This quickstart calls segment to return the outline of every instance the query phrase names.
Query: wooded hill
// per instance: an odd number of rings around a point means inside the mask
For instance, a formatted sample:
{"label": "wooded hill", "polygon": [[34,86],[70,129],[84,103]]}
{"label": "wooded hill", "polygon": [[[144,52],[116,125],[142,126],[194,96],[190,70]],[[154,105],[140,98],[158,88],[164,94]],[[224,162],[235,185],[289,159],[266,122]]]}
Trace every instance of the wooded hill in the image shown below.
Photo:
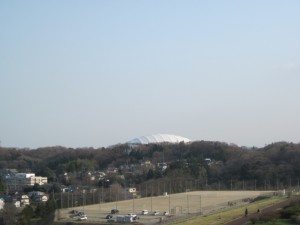
{"label": "wooded hill", "polygon": [[[107,171],[108,168],[118,168],[118,172],[115,176],[110,175],[110,182],[116,182],[123,186],[141,185],[154,180],[158,180],[162,182],[168,180],[181,180],[182,183],[189,181],[194,182],[194,185],[204,189],[278,189],[292,187],[299,187],[300,171],[300,144],[281,142],[268,145],[263,148],[257,148],[250,150],[234,145],[218,142],[197,141],[187,144],[182,143],[176,144],[153,144],[136,146],[122,145],[118,145],[108,148],[81,148],[75,149],[58,146],[33,149],[0,148],[0,169],[10,168],[11,169],[16,169],[21,172],[33,172],[41,176],[47,176],[49,181],[70,185],[76,184],[101,186],[104,183],[99,182],[91,184],[91,183],[78,178],[78,174],[90,171]],[[133,172],[134,165],[138,165],[146,161],[150,161],[153,166],[149,168],[142,173],[137,174]],[[77,174],[76,180],[64,180],[63,175],[65,172],[72,174]],[[163,162],[167,163],[167,170],[162,170],[157,164]],[[121,180],[116,177],[123,175],[124,179]]]}

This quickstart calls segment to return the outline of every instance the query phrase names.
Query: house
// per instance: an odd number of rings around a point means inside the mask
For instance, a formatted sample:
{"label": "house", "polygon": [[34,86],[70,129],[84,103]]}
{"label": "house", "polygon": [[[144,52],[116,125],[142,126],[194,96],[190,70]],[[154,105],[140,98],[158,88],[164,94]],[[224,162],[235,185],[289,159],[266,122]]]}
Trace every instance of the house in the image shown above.
{"label": "house", "polygon": [[13,203],[14,204],[16,208],[20,208],[21,206],[21,202],[20,201],[14,200]]}
{"label": "house", "polygon": [[21,202],[20,200],[21,204],[22,205],[30,205],[30,201],[28,195],[21,195]]}
{"label": "house", "polygon": [[134,199],[137,195],[137,193],[136,188],[132,187],[128,188],[126,188],[124,189],[125,193],[125,197],[126,196],[134,197]]}
{"label": "house", "polygon": [[33,200],[35,202],[46,202],[48,200],[49,196],[43,192],[37,191],[33,191],[29,193],[28,194],[29,198]]}
{"label": "house", "polygon": [[4,203],[4,199],[0,198],[0,210],[2,210],[4,206],[5,202]]}
{"label": "house", "polygon": [[48,200],[48,196],[46,195],[37,195],[39,196],[35,196],[34,201],[37,202],[47,202]]}

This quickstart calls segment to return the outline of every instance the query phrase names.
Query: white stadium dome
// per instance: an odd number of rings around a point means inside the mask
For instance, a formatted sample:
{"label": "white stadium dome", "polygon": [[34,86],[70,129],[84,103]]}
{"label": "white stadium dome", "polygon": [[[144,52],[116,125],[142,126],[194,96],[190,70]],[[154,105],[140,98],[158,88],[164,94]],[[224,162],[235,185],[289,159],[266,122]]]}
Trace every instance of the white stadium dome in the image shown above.
{"label": "white stadium dome", "polygon": [[187,138],[179,136],[167,134],[154,134],[156,135],[143,136],[136,138],[133,139],[127,142],[130,144],[143,144],[160,143],[168,143],[191,142],[191,140]]}

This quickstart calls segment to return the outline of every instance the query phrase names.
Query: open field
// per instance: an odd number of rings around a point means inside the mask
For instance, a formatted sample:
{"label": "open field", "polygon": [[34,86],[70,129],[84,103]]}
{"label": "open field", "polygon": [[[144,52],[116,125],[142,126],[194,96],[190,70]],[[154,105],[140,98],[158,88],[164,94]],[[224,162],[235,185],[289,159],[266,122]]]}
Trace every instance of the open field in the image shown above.
{"label": "open field", "polygon": [[[87,215],[88,219],[86,222],[81,222],[79,223],[98,222],[106,222],[105,216],[110,213],[110,210],[116,208],[120,211],[119,215],[125,215],[129,213],[135,213],[139,217],[139,221],[145,224],[152,224],[164,218],[161,212],[168,211],[172,214],[168,217],[178,217],[202,213],[204,215],[217,211],[221,209],[230,208],[242,204],[247,204],[251,198],[254,198],[260,195],[270,194],[273,192],[253,191],[197,191],[193,192],[189,192],[177,194],[173,194],[166,196],[161,196],[144,198],[128,200],[116,202],[104,203],[59,210],[56,215],[57,221],[64,221],[64,222],[77,220],[69,212],[72,210],[82,211]],[[141,211],[145,209],[149,210],[149,215],[141,215]],[[150,214],[154,211],[158,211],[161,213],[155,216]],[[115,214],[113,218],[116,218]]]}

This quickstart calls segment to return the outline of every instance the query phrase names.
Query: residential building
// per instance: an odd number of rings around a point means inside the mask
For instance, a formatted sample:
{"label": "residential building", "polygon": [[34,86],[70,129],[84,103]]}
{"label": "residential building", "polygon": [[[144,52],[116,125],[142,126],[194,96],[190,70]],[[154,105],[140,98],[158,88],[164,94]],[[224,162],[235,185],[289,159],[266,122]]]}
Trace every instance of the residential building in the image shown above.
{"label": "residential building", "polygon": [[18,191],[23,189],[24,187],[33,186],[36,184],[42,185],[47,184],[47,177],[35,176],[35,174],[33,173],[16,173],[15,175],[7,176],[5,177],[5,181],[7,185],[9,191]]}

